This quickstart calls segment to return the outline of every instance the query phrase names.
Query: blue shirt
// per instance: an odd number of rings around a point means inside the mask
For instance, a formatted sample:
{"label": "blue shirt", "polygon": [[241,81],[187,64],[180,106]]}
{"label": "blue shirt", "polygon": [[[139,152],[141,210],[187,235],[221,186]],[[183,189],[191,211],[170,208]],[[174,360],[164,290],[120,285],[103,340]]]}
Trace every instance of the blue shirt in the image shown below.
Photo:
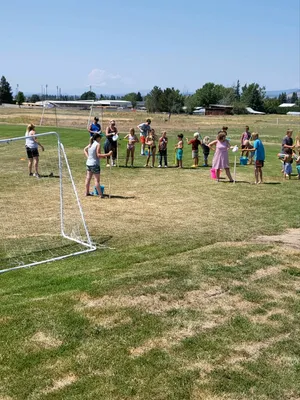
{"label": "blue shirt", "polygon": [[265,159],[265,151],[264,146],[261,141],[260,139],[256,139],[253,144],[255,151],[255,160],[264,161]]}
{"label": "blue shirt", "polygon": [[145,137],[147,136],[149,131],[151,130],[151,126],[146,123],[141,123],[143,124],[138,125],[140,129],[143,132],[140,132],[140,136],[144,136]]}

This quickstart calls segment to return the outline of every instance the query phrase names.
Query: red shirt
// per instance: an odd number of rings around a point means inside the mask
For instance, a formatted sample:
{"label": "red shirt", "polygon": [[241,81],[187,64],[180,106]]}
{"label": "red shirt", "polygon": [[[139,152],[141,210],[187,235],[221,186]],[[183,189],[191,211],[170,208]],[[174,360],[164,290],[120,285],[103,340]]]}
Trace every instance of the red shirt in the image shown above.
{"label": "red shirt", "polygon": [[188,143],[188,144],[192,144],[192,149],[193,151],[197,151],[199,146],[202,143],[197,139],[191,139]]}

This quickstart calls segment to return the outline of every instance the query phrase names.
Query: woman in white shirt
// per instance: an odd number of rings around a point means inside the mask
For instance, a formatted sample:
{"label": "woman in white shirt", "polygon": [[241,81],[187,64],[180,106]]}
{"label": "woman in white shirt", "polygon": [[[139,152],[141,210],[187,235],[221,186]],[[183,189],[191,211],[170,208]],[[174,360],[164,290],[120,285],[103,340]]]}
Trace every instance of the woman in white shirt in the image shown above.
{"label": "woman in white shirt", "polygon": [[[38,146],[40,146],[42,150],[43,151],[44,151],[44,147],[38,141],[35,136],[36,132],[35,131],[35,127],[33,124],[29,124],[26,131],[25,136],[26,136],[25,145],[26,150],[28,159],[28,166],[29,176],[34,176],[38,178],[40,177],[38,170],[39,157]],[[34,173],[32,173],[32,167],[34,167]]]}
{"label": "woman in white shirt", "polygon": [[87,171],[86,179],[85,183],[86,191],[86,196],[91,196],[90,191],[90,182],[94,174],[95,186],[98,192],[102,198],[105,196],[101,195],[100,180],[100,158],[105,158],[111,156],[113,152],[111,151],[105,154],[101,154],[100,141],[101,137],[100,133],[95,133],[90,140],[90,144],[84,148],[84,153],[87,159],[86,163]]}

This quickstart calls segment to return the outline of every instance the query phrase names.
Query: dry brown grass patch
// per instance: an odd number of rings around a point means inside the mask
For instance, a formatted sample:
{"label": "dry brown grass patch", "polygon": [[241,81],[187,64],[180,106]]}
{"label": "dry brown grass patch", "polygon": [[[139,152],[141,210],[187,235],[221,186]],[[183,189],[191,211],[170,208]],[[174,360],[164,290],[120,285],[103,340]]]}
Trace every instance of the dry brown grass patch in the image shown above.
{"label": "dry brown grass patch", "polygon": [[28,345],[31,347],[33,346],[34,348],[41,349],[47,349],[56,348],[62,345],[62,341],[56,338],[51,335],[41,331],[39,331],[31,337],[28,341]]}
{"label": "dry brown grass patch", "polygon": [[70,375],[66,375],[57,380],[53,382],[52,386],[48,388],[43,391],[45,394],[54,392],[62,389],[66,387],[67,386],[69,386],[77,381],[79,379],[73,374],[68,374]]}

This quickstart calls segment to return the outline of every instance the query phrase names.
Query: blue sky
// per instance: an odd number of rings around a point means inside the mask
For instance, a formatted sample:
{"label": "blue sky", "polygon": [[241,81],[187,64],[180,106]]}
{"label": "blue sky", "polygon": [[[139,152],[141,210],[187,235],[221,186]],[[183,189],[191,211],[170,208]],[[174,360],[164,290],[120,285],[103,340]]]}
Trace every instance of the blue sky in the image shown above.
{"label": "blue sky", "polygon": [[48,84],[48,93],[56,94],[56,86],[60,87],[63,93],[81,93],[91,88],[97,93],[126,93],[132,91],[146,91],[156,85],[163,88],[173,86],[184,92],[191,92],[210,81],[229,86],[240,80],[241,84],[255,82],[266,86],[267,90],[279,90],[300,87],[300,11],[299,0],[217,0],[213,1],[191,0],[186,1],[170,0],[93,0],[85,1],[55,0],[47,1],[27,0],[3,0],[0,10],[1,16],[0,75],[4,75],[15,91],[17,84],[23,92],[39,93]]}

